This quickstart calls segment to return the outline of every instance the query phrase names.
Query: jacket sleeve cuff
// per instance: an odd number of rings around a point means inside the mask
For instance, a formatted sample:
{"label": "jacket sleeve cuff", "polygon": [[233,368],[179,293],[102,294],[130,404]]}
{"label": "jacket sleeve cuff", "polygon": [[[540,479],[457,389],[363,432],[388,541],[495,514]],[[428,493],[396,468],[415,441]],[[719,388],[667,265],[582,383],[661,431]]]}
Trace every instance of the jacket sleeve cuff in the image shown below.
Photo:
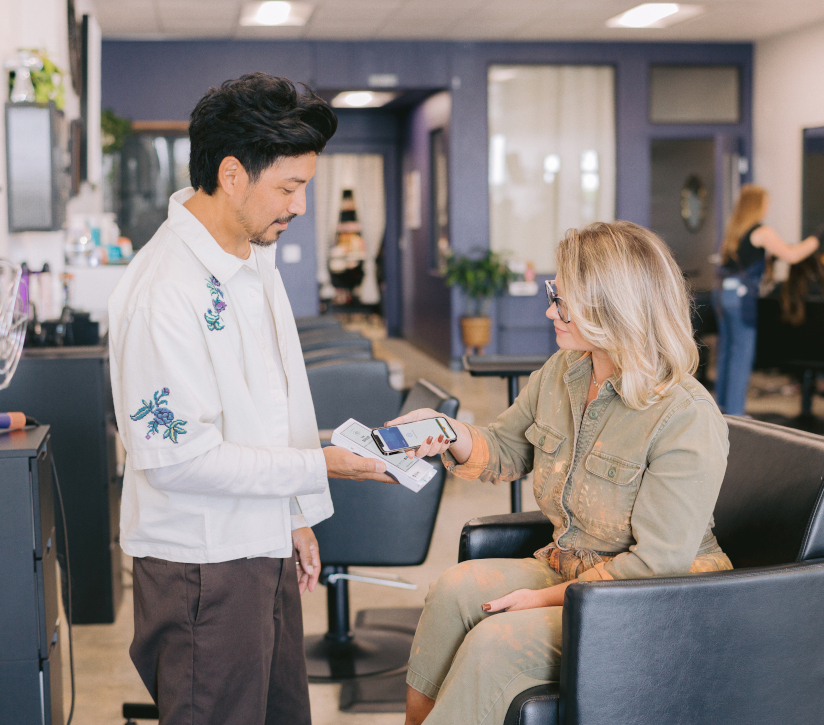
{"label": "jacket sleeve cuff", "polygon": [[605,569],[606,563],[602,562],[597,564],[593,567],[587,570],[578,576],[578,581],[582,581],[586,582],[591,581],[611,581],[615,578]]}
{"label": "jacket sleeve cuff", "polygon": [[465,424],[470,432],[472,443],[472,449],[469,457],[463,464],[459,464],[448,450],[442,456],[442,460],[445,466],[454,476],[466,480],[475,480],[483,473],[489,462],[489,450],[485,439],[474,426]]}

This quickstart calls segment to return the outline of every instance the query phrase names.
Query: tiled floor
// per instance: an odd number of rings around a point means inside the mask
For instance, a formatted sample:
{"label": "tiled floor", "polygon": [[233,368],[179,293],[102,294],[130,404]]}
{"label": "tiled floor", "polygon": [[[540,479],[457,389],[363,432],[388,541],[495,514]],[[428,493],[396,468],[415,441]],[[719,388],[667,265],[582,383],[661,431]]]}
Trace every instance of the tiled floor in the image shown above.
{"label": "tiled floor", "polygon": [[[124,701],[147,702],[149,698],[128,657],[132,623],[131,589],[127,589],[115,624],[77,626],[74,630],[77,700],[74,722],[83,725],[112,725],[122,723],[121,706]],[[464,523],[472,517],[507,512],[509,505],[509,486],[492,487],[451,478],[447,482],[428,558],[421,567],[386,570],[418,585],[416,592],[357,583],[349,584],[352,612],[371,607],[400,607],[421,606],[429,584],[445,569],[457,560],[459,532]],[[460,398],[463,417],[482,425],[491,421],[506,405],[505,381],[492,378],[472,378],[466,373],[451,371],[403,341],[382,339],[376,333],[375,350],[377,355],[388,360],[399,374],[402,368],[406,386],[423,376]],[[314,725],[398,725],[404,721],[401,714],[345,714],[338,711],[339,685],[310,685]],[[781,390],[790,380],[773,376],[755,375],[749,411],[756,413],[772,411],[791,416],[799,412],[799,395],[790,389]],[[319,587],[314,593],[305,595],[302,601],[306,633],[320,633],[326,630],[326,607],[325,588]],[[536,509],[527,480],[523,488],[526,509]],[[67,714],[69,698],[67,656],[64,671]],[[814,411],[824,417],[824,402],[817,400]],[[129,582],[129,575],[124,573],[124,581]],[[64,653],[69,650],[64,641]]]}

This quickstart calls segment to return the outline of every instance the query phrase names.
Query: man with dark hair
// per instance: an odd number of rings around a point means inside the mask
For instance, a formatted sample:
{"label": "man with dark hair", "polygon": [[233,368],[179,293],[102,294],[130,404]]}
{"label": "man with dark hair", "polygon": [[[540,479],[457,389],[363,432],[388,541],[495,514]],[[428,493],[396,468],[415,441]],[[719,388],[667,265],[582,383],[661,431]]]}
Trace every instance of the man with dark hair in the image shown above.
{"label": "man with dark hair", "polygon": [[307,89],[300,94],[290,81],[255,72],[211,89],[195,107],[190,122],[192,187],[172,195],[167,220],[133,261],[109,301],[111,374],[118,426],[127,453],[121,513],[121,546],[134,560],[135,635],[129,652],[166,725],[302,725],[310,722],[299,593],[314,589],[321,571],[317,542],[310,527],[333,514],[327,477],[391,481],[383,463],[358,457],[338,447],[321,448],[295,321],[275,261],[275,241],[306,208],[306,186],[315,173],[316,159],[338,124],[331,108]]}

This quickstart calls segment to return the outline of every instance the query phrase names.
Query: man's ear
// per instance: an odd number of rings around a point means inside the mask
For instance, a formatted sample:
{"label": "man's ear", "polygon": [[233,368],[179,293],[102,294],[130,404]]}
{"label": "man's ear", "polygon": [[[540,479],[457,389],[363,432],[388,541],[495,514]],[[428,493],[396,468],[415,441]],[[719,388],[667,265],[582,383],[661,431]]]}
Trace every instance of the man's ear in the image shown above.
{"label": "man's ear", "polygon": [[231,198],[240,194],[244,194],[248,185],[248,175],[245,169],[239,160],[235,157],[231,156],[223,157],[218,169],[217,179],[219,187]]}

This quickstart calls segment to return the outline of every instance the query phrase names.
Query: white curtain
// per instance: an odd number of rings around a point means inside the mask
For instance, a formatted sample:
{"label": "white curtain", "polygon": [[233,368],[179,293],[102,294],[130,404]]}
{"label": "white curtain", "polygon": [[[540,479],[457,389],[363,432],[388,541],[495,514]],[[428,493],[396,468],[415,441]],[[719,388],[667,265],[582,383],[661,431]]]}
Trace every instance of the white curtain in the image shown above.
{"label": "white curtain", "polygon": [[492,66],[489,70],[489,161],[491,244],[493,250],[507,252],[517,261],[533,261],[539,273],[555,272],[555,248],[567,229],[583,226],[594,221],[613,221],[615,211],[615,137],[614,70],[609,66],[549,66]]}
{"label": "white curtain", "polygon": [[383,157],[378,154],[323,154],[318,158],[315,186],[317,267],[317,278],[320,286],[329,285],[330,281],[328,266],[329,250],[334,244],[343,189],[352,189],[367,254],[364,264],[364,279],[359,291],[360,301],[364,304],[377,304],[380,300],[380,293],[377,281],[376,259],[385,233],[386,215]]}

